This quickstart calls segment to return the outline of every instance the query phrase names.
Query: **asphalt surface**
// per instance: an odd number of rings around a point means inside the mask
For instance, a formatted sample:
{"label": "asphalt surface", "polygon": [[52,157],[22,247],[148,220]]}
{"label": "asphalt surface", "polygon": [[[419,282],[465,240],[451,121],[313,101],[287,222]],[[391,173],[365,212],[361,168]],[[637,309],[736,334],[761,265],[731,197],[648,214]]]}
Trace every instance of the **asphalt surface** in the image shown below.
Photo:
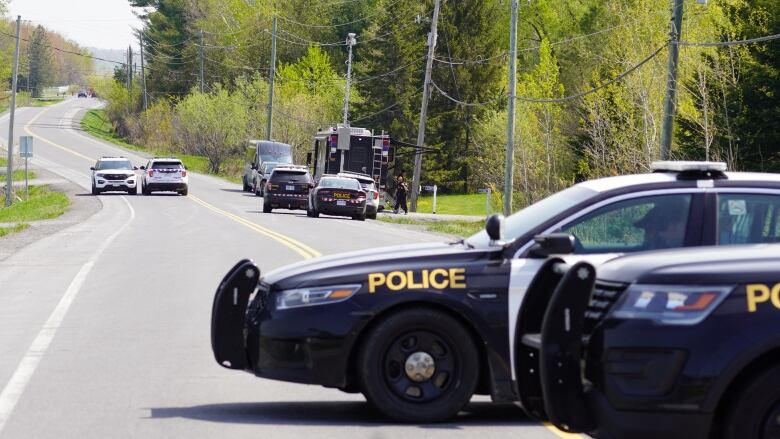
{"label": "asphalt surface", "polygon": [[[554,438],[562,435],[526,418],[517,407],[492,405],[486,397],[476,397],[464,412],[451,422],[432,425],[392,425],[374,412],[360,395],[350,395],[331,389],[259,379],[247,374],[223,369],[214,362],[210,347],[209,322],[214,289],[227,270],[241,258],[250,257],[265,271],[312,256],[403,243],[437,240],[445,238],[370,221],[364,223],[340,218],[308,218],[303,211],[261,214],[261,199],[242,192],[239,185],[204,175],[190,174],[190,197],[105,195],[98,197],[102,207],[76,223],[10,252],[7,242],[0,239],[0,254],[5,246],[9,255],[0,261],[0,438],[131,438],[146,437],[229,438],[326,437],[384,438],[420,435],[426,438],[493,437]],[[90,99],[72,99],[52,107],[23,109],[17,113],[15,135],[35,135],[33,163],[82,188],[74,197],[89,196],[89,168],[100,155],[127,155],[137,166],[146,163],[142,157],[84,135],[75,120],[84,110],[99,103]],[[0,139],[7,140],[8,117],[0,117]]]}

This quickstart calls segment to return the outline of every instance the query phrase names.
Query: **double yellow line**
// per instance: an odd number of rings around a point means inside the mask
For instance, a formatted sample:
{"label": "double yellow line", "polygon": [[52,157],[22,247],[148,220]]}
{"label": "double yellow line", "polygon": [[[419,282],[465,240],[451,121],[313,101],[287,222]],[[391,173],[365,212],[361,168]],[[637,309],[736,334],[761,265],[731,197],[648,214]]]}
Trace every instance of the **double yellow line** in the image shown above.
{"label": "double yellow line", "polygon": [[[289,248],[306,259],[321,256],[321,253],[296,240],[249,221],[239,216],[218,208],[194,196],[190,195],[188,198],[206,208],[243,225],[256,232],[271,238]],[[96,160],[85,155],[35,134],[30,130],[30,126],[52,107],[43,110],[29,121],[23,128],[30,135],[50,145],[90,162],[94,162]]]}
{"label": "double yellow line", "polygon": [[190,194],[189,198],[193,201],[210,210],[216,213],[226,217],[243,225],[254,231],[273,239],[289,248],[303,257],[303,258],[308,259],[321,256],[321,253],[302,243],[292,238],[286,236],[247,220],[239,216],[218,208]]}

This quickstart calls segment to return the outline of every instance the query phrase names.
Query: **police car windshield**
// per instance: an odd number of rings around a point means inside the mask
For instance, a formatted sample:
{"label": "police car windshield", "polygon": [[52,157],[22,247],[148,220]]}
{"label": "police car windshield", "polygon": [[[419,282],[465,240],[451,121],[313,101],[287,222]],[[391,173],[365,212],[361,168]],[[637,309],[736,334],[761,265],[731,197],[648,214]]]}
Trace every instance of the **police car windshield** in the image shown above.
{"label": "police car windshield", "polygon": [[95,168],[97,170],[132,170],[133,168],[129,160],[110,160],[106,161],[98,161],[98,162]]}
{"label": "police car windshield", "polygon": [[325,188],[343,189],[360,190],[360,187],[358,181],[354,179],[342,178],[323,178],[319,184],[320,187]]}
{"label": "police car windshield", "polygon": [[[509,242],[528,233],[543,223],[595,195],[596,191],[579,186],[575,186],[552,195],[525,208],[506,218],[504,225],[504,241]],[[474,247],[487,247],[490,241],[486,231],[483,230],[467,239],[466,243]]]}

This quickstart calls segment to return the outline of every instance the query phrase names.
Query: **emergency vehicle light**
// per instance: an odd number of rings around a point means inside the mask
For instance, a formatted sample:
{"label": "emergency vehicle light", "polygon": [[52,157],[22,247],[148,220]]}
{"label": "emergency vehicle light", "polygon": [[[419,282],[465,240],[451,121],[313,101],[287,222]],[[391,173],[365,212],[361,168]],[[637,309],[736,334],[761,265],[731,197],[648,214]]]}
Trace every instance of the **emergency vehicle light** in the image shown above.
{"label": "emergency vehicle light", "polygon": [[656,161],[651,163],[651,170],[655,172],[689,172],[693,171],[700,172],[724,172],[728,169],[726,163],[722,162],[700,161]]}

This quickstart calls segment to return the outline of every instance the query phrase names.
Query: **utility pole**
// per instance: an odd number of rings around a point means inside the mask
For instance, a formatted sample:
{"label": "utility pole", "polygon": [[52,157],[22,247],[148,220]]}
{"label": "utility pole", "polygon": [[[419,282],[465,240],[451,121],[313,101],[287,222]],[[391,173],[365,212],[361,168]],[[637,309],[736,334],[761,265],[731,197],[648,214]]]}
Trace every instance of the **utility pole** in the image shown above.
{"label": "utility pole", "polygon": [[421,179],[422,153],[422,148],[424,145],[427,109],[430,92],[431,75],[437,37],[437,30],[440,7],[440,0],[435,0],[431,29],[428,40],[428,51],[425,76],[423,87],[422,101],[418,131],[417,145],[415,157],[411,198],[411,212],[417,212],[417,202]]}
{"label": "utility pole", "polygon": [[347,70],[343,114],[343,125],[349,127],[349,119],[348,115],[349,109],[350,89],[351,85],[351,71],[353,55],[352,47],[356,44],[355,33],[349,33],[347,37],[346,42],[348,49]]}
{"label": "utility pole", "polygon": [[273,21],[272,36],[271,59],[269,73],[269,98],[267,118],[267,140],[271,141],[272,137],[273,106],[274,98],[275,72],[276,56],[277,30],[277,17],[274,15]]}
{"label": "utility pole", "polygon": [[7,149],[7,180],[5,206],[10,206],[12,202],[12,186],[13,180],[12,176],[13,170],[13,135],[15,111],[17,84],[20,40],[20,28],[21,16],[17,16],[16,29],[16,38],[13,69],[11,99],[10,104],[9,127],[8,131],[9,135]]}
{"label": "utility pole", "polygon": [[142,98],[143,108],[145,112],[148,108],[147,93],[145,77],[144,53],[142,33],[139,32],[140,61],[141,65],[141,72],[142,94]]}
{"label": "utility pole", "polygon": [[518,0],[512,0],[512,6],[510,28],[510,51],[509,58],[510,62],[509,73],[508,121],[507,130],[507,141],[505,163],[505,176],[503,200],[504,200],[503,212],[505,216],[511,215],[513,198],[514,164],[515,112],[516,97],[517,39]]}
{"label": "utility pole", "polygon": [[200,93],[204,93],[204,58],[203,35],[203,31],[201,28],[200,33],[199,55],[200,65]]}
{"label": "utility pole", "polygon": [[669,48],[668,72],[667,87],[664,103],[664,120],[661,138],[661,160],[669,160],[673,135],[674,120],[677,108],[676,97],[679,50],[679,46],[684,8],[684,0],[674,0],[674,5],[672,11],[672,19]]}
{"label": "utility pole", "polygon": [[132,55],[133,55],[131,46],[129,44],[128,49],[128,90],[132,91],[133,69],[133,60]]}

